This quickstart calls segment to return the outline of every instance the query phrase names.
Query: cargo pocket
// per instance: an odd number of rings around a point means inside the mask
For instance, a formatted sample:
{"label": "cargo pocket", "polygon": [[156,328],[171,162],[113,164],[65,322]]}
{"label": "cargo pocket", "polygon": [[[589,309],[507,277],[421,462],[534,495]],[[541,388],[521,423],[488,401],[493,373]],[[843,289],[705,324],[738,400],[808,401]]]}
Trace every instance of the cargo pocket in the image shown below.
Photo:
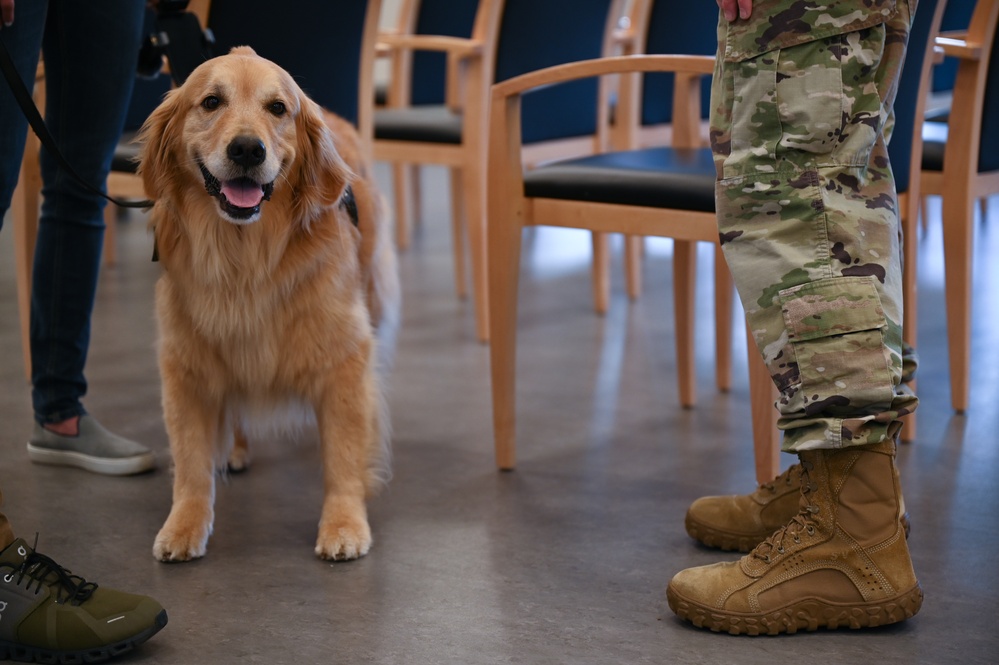
{"label": "cargo pocket", "polygon": [[873,277],[846,277],[820,280],[781,291],[779,297],[789,342],[798,370],[799,382],[785,389],[784,398],[794,403],[807,416],[853,417],[885,410],[891,405],[894,394],[894,382],[885,347],[884,334],[887,329],[887,323]]}
{"label": "cargo pocket", "polygon": [[[883,24],[896,12],[895,0],[872,0],[859,10],[855,1],[831,0],[819,6],[785,0],[755,0],[752,19],[728,24],[724,32],[724,61],[732,74],[731,151],[724,163],[723,179],[771,172],[780,168],[783,155],[790,154],[792,159],[801,159],[801,155],[823,155],[835,150],[848,118],[842,59],[848,34]],[[796,164],[797,168],[809,168],[808,164]]]}

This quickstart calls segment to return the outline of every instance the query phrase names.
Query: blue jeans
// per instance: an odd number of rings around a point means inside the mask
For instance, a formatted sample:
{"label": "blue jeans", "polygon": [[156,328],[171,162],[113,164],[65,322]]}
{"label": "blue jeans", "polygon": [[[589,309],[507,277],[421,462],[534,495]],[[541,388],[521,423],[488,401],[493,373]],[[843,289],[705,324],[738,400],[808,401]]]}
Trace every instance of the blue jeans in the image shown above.
{"label": "blue jeans", "polygon": [[[64,157],[86,181],[103,190],[131,97],[145,5],[141,0],[33,0],[17,3],[13,26],[0,28],[0,39],[12,56],[23,79],[31,86],[40,51],[44,49],[46,93],[46,123]],[[53,423],[86,413],[80,401],[88,388],[83,372],[89,344],[91,315],[98,277],[104,233],[103,208],[106,201],[77,183],[42,149],[43,198],[34,263],[30,321],[33,408],[38,423]],[[27,122],[4,81],[0,83],[0,223],[11,202],[25,143]]]}

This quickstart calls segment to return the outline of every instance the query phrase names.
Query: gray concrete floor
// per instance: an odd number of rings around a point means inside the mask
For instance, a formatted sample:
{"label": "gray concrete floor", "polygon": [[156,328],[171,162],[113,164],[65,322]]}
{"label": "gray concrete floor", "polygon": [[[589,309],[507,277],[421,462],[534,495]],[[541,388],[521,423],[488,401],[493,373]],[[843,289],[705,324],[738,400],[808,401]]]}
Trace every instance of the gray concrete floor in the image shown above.
{"label": "gray concrete floor", "polygon": [[960,417],[949,408],[938,203],[932,204],[929,230],[922,239],[919,438],[901,450],[899,461],[914,526],[910,546],[926,599],[920,615],[902,625],[860,632],[841,631],[773,638],[739,638],[697,630],[676,620],[665,604],[664,586],[682,568],[734,557],[700,548],[686,536],[681,519],[689,502],[702,494],[750,491],[754,487],[743,339],[737,327],[734,387],[722,395],[713,386],[710,249],[704,248],[698,288],[706,304],[699,325],[699,403],[693,410],[677,406],[668,241],[649,242],[645,293],[636,304],[626,301],[617,257],[613,301],[607,317],[594,316],[590,302],[588,235],[542,228],[526,233],[520,315],[519,468],[499,474],[493,466],[487,348],[474,340],[472,306],[454,297],[445,174],[429,168],[424,173],[424,223],[401,262],[406,302],[389,393],[394,431],[394,479],[370,507],[375,544],[367,558],[331,566],[311,554],[321,498],[315,432],[260,445],[250,470],[219,485],[215,529],[206,559],[168,566],[152,559],[151,543],[170,505],[169,451],[159,405],[159,382],[153,349],[152,286],[159,268],[149,261],[151,245],[140,214],[119,223],[119,263],[104,270],[94,317],[87,406],[106,426],[155,448],[162,466],[152,475],[122,479],[30,464],[23,448],[32,424],[18,336],[10,220],[0,238],[0,477],[7,511],[20,535],[39,538],[39,549],[90,580],[155,596],[168,608],[171,624],[124,663],[202,663],[767,663],[803,660],[826,663],[996,663],[999,644],[995,628],[999,574],[996,566],[999,459],[999,297],[999,265],[999,198],[977,234],[973,405]]}

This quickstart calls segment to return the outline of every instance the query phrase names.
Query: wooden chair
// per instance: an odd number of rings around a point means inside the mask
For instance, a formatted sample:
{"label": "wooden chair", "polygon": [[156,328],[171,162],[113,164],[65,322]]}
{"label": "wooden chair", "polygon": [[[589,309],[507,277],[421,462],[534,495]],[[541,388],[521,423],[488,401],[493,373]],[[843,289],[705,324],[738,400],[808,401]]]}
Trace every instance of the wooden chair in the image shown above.
{"label": "wooden chair", "polygon": [[[390,60],[390,77],[385,96],[384,108],[393,109],[390,113],[375,112],[376,137],[379,122],[392,124],[401,110],[411,107],[420,107],[433,114],[445,109],[458,113],[461,107],[458,80],[458,61],[442,51],[416,50],[398,47],[396,37],[419,35],[467,38],[471,36],[479,0],[401,0],[395,29],[380,33],[379,52]],[[403,250],[408,247],[411,235],[410,222],[418,222],[421,205],[419,164],[393,162],[392,167],[397,248]],[[455,259],[455,283],[459,298],[467,295],[462,226],[460,171],[451,169],[452,229]]]}
{"label": "wooden chair", "polygon": [[[422,35],[383,35],[380,41],[386,48],[444,52],[449,64],[449,98],[453,106],[406,107],[379,111],[375,125],[375,159],[396,163],[440,164],[452,168],[452,189],[462,192],[461,200],[454,205],[454,219],[466,219],[476,317],[476,334],[482,342],[488,339],[487,279],[484,230],[485,218],[486,123],[489,85],[534,69],[601,55],[608,42],[617,0],[578,0],[570,6],[559,0],[480,0],[470,38]],[[526,143],[539,143],[524,153],[526,161],[535,163],[557,156],[592,153],[600,139],[596,108],[576,106],[569,98],[541,91],[529,102],[524,124]],[[548,124],[561,125],[562,133],[542,143],[531,137],[533,130]],[[595,252],[601,252],[605,239],[595,239]],[[575,89],[586,92],[588,83]],[[461,237],[455,237],[456,248],[460,247]],[[460,96],[451,97],[455,85]]]}
{"label": "wooden chair", "polygon": [[[719,242],[714,212],[715,169],[709,149],[691,145],[690,137],[699,134],[701,80],[712,73],[714,62],[710,56],[623,56],[566,64],[523,75],[494,85],[491,98],[488,183],[489,227],[489,287],[493,413],[497,465],[504,470],[515,466],[515,387],[517,298],[522,228],[538,224],[587,229],[595,232],[661,236],[674,238],[674,297],[678,323],[678,346],[692,346],[693,303],[689,287],[694,278],[695,242]],[[542,165],[532,170],[523,170],[521,104],[523,94],[567,81],[631,72],[673,72],[674,78],[673,146],[614,152]],[[776,432],[775,388],[753,342],[749,352],[757,477],[762,483],[773,478],[778,470],[778,446]],[[693,373],[693,353],[678,354],[680,373]],[[681,401],[693,404],[688,377],[680,378]]]}
{"label": "wooden chair", "polygon": [[942,33],[935,42],[947,57],[958,59],[950,116],[945,136],[924,136],[921,184],[923,195],[942,195],[945,280],[952,407],[961,414],[969,405],[974,218],[975,200],[999,192],[999,88],[999,49],[994,48],[999,14],[999,0],[977,0],[967,31]]}

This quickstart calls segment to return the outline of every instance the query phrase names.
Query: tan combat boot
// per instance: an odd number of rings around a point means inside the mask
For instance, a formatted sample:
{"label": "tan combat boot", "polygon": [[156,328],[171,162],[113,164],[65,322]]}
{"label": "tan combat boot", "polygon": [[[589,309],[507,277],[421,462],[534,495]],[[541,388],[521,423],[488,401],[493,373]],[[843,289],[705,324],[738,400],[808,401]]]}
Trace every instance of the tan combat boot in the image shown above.
{"label": "tan combat boot", "polygon": [[900,517],[900,490],[893,460],[896,445],[890,440],[883,443],[836,450],[802,451],[801,495],[798,514],[739,561],[692,568],[677,573],[666,588],[669,606],[681,618],[714,631],[755,635],[841,627],[869,627],[902,621],[918,613],[923,596],[913,570]]}
{"label": "tan combat boot", "polygon": [[728,551],[733,550],[748,552],[781,527],[788,523],[797,512],[801,490],[801,464],[794,464],[772,481],[761,485],[752,493],[747,495],[715,496],[702,497],[692,503],[686,515],[685,526],[689,535],[706,546]]}

